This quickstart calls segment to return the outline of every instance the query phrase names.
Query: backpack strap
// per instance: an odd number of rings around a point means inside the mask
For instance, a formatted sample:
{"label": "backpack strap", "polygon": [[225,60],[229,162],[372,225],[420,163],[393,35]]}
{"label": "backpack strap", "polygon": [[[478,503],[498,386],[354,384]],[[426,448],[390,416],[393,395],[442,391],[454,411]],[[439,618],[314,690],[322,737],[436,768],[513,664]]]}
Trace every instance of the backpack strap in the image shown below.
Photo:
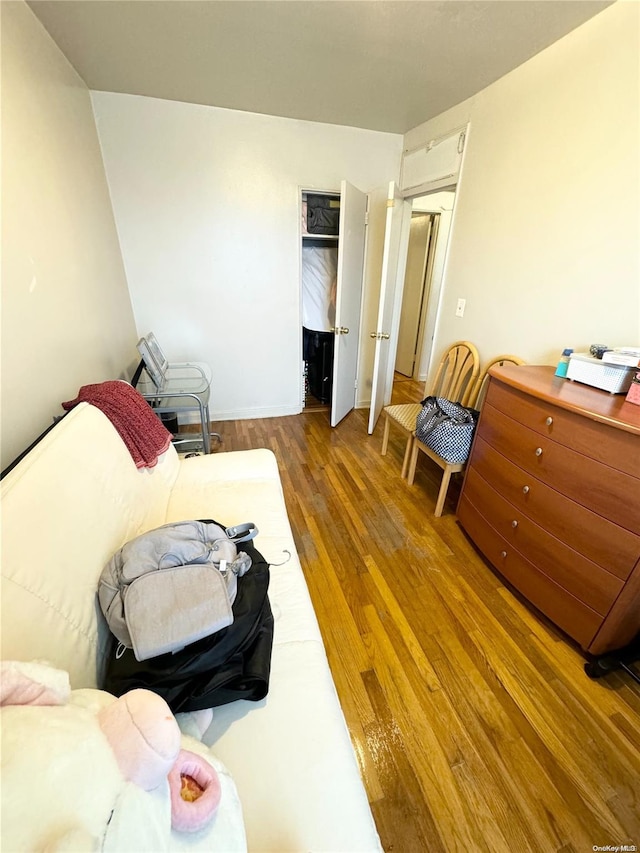
{"label": "backpack strap", "polygon": [[245,542],[254,539],[257,535],[259,531],[254,523],[250,522],[231,527],[225,528],[225,533],[230,539],[236,543]]}

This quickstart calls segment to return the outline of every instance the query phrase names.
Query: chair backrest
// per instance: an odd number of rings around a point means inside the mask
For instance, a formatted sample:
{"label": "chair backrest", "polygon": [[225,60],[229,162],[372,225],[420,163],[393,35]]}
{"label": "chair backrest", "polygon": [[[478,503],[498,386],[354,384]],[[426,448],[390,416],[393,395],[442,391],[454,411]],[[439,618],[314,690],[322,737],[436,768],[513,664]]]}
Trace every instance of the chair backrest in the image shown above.
{"label": "chair backrest", "polygon": [[153,332],[149,332],[145,337],[147,341],[151,354],[162,372],[165,373],[169,365],[169,363],[163,351],[159,345]]}
{"label": "chair backrest", "polygon": [[145,369],[158,389],[163,383],[168,365],[166,358],[161,350],[153,333],[149,333],[138,340],[137,346],[138,351],[144,363]]}
{"label": "chair backrest", "polygon": [[450,346],[443,355],[430,388],[424,396],[437,396],[444,397],[452,401],[467,405],[475,388],[480,369],[480,364],[478,352],[475,346],[467,341],[458,341]]}
{"label": "chair backrest", "polygon": [[495,356],[485,365],[477,380],[469,405],[473,406],[475,409],[480,410],[487,391],[490,368],[496,365],[502,365],[506,363],[511,363],[517,365],[525,364],[524,360],[517,356],[509,354]]}

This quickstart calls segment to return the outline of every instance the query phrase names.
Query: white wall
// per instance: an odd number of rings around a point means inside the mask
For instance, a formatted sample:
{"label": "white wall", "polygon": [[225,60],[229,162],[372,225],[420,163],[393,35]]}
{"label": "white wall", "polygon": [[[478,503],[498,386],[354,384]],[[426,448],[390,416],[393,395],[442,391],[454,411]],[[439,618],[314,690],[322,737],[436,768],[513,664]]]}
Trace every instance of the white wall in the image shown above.
{"label": "white wall", "polygon": [[[405,138],[405,148],[412,148],[470,120],[471,125],[461,179],[458,185],[448,261],[435,347],[437,356],[451,340],[473,339],[484,361],[499,353],[513,352],[533,363],[555,363],[563,347],[587,350],[590,343],[601,342],[611,346],[640,343],[640,190],[639,4],[619,1],[473,98],[411,131]],[[467,299],[464,319],[454,317],[458,296]]]}
{"label": "white wall", "polygon": [[63,412],[59,403],[75,397],[81,385],[121,377],[135,355],[135,329],[89,97],[87,89],[25,3],[6,0],[0,4],[2,20],[2,366],[2,468],[8,464]]}
{"label": "white wall", "polygon": [[343,177],[365,192],[398,177],[402,136],[133,96],[93,92],[92,99],[139,334],[153,329],[170,360],[196,359],[210,363],[214,376],[211,410],[212,420],[290,414],[300,411],[301,343],[300,300],[299,189],[338,190]]}

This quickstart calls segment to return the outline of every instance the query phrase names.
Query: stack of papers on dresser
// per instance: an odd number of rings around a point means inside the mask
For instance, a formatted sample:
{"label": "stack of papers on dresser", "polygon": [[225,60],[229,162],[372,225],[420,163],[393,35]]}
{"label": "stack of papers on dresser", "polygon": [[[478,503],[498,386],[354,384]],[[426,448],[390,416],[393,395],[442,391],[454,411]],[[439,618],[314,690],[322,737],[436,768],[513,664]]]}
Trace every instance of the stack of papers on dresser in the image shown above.
{"label": "stack of papers on dresser", "polygon": [[607,363],[632,367],[640,367],[640,347],[621,347],[605,351],[602,356],[602,361]]}

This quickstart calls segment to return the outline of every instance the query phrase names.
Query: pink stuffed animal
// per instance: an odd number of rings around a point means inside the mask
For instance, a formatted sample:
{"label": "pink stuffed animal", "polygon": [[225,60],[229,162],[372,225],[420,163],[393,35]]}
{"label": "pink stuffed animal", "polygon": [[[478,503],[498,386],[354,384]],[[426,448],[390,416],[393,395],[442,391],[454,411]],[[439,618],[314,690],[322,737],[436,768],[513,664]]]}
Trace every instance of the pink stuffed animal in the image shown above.
{"label": "pink stuffed animal", "polygon": [[137,689],[126,694],[100,711],[98,717],[100,725],[112,748],[124,777],[148,791],[157,788],[168,775],[170,785],[172,826],[175,830],[189,832],[198,831],[207,825],[217,810],[221,795],[220,783],[215,769],[203,758],[190,751],[180,749],[180,729],[169,707],[161,697],[147,690]]}
{"label": "pink stuffed animal", "polygon": [[[221,785],[216,771],[205,758],[193,752],[181,749],[181,733],[177,722],[166,702],[153,692],[138,689],[102,706],[97,715],[99,726],[111,747],[119,769],[124,779],[149,792],[158,788],[168,777],[171,800],[171,824],[174,829],[183,832],[196,832],[207,826],[216,813],[221,797]],[[4,706],[65,706],[70,698],[68,674],[38,663],[3,662],[0,680],[0,703]]]}

